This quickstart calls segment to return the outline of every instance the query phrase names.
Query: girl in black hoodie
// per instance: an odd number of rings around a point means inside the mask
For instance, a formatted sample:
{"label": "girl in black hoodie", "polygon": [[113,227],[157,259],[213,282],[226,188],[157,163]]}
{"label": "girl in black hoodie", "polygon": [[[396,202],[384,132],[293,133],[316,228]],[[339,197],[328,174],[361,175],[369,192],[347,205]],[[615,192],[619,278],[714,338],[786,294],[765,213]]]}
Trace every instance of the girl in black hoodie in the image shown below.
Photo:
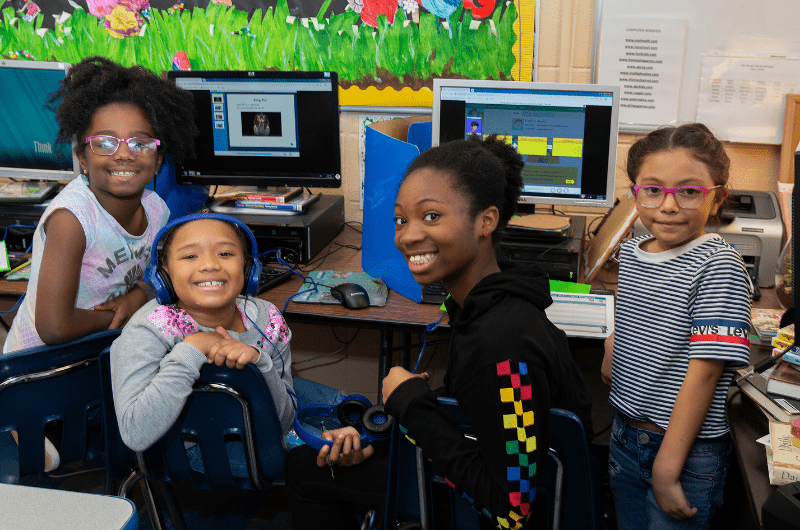
{"label": "girl in black hoodie", "polygon": [[[395,203],[396,243],[416,280],[424,286],[441,280],[452,296],[446,302],[452,330],[445,384],[440,394],[456,398],[478,441],[465,438],[459,426],[437,405],[436,394],[428,388],[426,373],[414,374],[396,366],[383,381],[383,396],[386,408],[456,490],[471,499],[475,508],[487,515],[498,528],[521,528],[526,521],[549,445],[549,409],[554,406],[572,411],[583,421],[586,432],[591,433],[590,399],[563,333],[547,319],[544,310],[552,303],[547,275],[535,265],[499,265],[494,254],[500,235],[514,211],[521,191],[523,160],[512,147],[492,136],[484,140],[472,139],[448,143],[420,154],[408,168]],[[326,433],[334,444],[316,454],[316,471],[309,447],[294,449],[287,458],[287,482],[296,528],[346,528],[355,524],[340,503],[359,503],[380,507],[385,489],[387,457],[380,447],[361,448],[357,431],[348,428]],[[334,478],[325,469],[328,459],[337,466]]]}

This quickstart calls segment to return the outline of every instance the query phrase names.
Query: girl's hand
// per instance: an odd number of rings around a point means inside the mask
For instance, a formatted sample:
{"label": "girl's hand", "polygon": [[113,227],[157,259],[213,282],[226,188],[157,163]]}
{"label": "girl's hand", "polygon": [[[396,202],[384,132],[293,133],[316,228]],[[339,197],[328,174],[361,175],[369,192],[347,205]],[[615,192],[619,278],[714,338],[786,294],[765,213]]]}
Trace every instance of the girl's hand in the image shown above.
{"label": "girl's hand", "polygon": [[331,463],[342,466],[351,466],[359,464],[371,457],[374,453],[374,448],[370,445],[362,449],[361,446],[360,434],[352,427],[344,427],[344,428],[323,432],[322,435],[323,439],[335,441],[332,446],[324,445],[317,456],[317,466],[322,467],[327,466],[329,455]]}
{"label": "girl's hand", "polygon": [[110,311],[114,313],[108,329],[121,329],[138,309],[142,307],[147,301],[147,296],[142,288],[135,286],[131,291],[114,299],[94,307],[93,309],[97,311]]}
{"label": "girl's hand", "polygon": [[421,378],[426,381],[430,378],[427,372],[419,374],[413,374],[402,367],[396,366],[391,369],[388,374],[383,380],[382,385],[382,394],[384,403],[388,400],[393,391],[402,383],[411,378]]}
{"label": "girl's hand", "polygon": [[612,370],[612,362],[614,339],[614,335],[613,331],[604,342],[604,355],[601,367],[601,379],[603,383],[610,387],[611,386]]}
{"label": "girl's hand", "polygon": [[660,464],[659,456],[657,456],[652,469],[652,483],[656,501],[659,507],[672,517],[676,519],[681,519],[693,517],[698,511],[697,507],[692,507],[688,499],[685,495],[679,480],[680,476],[680,469],[677,470],[677,476],[672,466]]}
{"label": "girl's hand", "polygon": [[203,353],[207,357],[211,349],[215,344],[223,339],[220,335],[214,332],[198,332],[190,335],[183,339],[184,342],[195,347]]}
{"label": "girl's hand", "polygon": [[230,337],[229,333],[221,326],[216,327],[216,333],[223,338],[212,346],[207,354],[208,364],[213,363],[219,366],[225,365],[231,369],[236,368],[240,370],[247,364],[258,360],[260,356],[260,352],[256,349]]}

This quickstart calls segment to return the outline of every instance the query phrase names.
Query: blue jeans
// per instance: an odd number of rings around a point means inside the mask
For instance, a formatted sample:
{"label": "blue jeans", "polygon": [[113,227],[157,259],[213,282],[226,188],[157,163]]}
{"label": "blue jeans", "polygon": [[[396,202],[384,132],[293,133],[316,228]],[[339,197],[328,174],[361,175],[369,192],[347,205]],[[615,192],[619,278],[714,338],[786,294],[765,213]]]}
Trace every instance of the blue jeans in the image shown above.
{"label": "blue jeans", "polygon": [[730,453],[730,440],[728,435],[710,439],[695,439],[681,473],[680,480],[682,488],[692,507],[696,507],[698,511],[694,517],[683,519],[675,519],[659,508],[656,502],[652,485],[652,467],[664,436],[660,433],[634,427],[625,421],[617,412],[613,421],[609,453],[609,475],[617,516],[618,530],[661,529],[708,529],[716,509],[722,505],[724,484]]}

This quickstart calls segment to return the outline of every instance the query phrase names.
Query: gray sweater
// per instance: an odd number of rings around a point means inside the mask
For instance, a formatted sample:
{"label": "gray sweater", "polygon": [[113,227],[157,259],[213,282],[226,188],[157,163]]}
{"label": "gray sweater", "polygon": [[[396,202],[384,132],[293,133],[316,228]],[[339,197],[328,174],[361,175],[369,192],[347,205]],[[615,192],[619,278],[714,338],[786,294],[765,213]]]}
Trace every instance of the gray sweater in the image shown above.
{"label": "gray sweater", "polygon": [[[127,446],[136,451],[146,450],[165,434],[179,416],[203,365],[207,362],[205,355],[195,347],[181,341],[194,332],[215,330],[198,325],[185,311],[173,306],[160,305],[153,299],[135,313],[111,347],[111,365],[112,387],[121,437]],[[293,391],[291,371],[290,331],[280,312],[273,304],[261,299],[248,299],[245,312],[269,338],[269,343],[243,314],[246,331],[241,334],[228,330],[231,337],[256,348],[262,353],[255,364],[262,374],[270,390],[284,433],[291,428],[294,410],[288,391]],[[236,302],[241,312],[245,307],[245,299],[240,297]]]}

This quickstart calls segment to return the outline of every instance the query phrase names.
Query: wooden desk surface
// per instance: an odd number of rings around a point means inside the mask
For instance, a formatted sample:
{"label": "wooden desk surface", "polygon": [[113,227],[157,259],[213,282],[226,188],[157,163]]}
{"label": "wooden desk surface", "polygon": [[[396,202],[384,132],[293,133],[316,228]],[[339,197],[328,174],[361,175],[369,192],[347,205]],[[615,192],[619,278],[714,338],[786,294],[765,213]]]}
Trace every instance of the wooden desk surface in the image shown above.
{"label": "wooden desk surface", "polygon": [[[289,321],[310,323],[323,322],[378,329],[409,330],[413,329],[418,330],[423,326],[436,321],[442,314],[437,304],[419,304],[391,290],[386,306],[361,309],[348,309],[336,304],[312,304],[290,301],[283,316]],[[361,265],[361,233],[347,225],[328,247],[315,258],[315,263],[301,268],[307,271],[312,267],[322,270],[334,270],[363,272]],[[299,291],[303,281],[298,277],[293,278],[263,293],[259,296],[272,302],[279,308],[283,309],[287,299]],[[441,322],[439,327],[449,327],[447,315]],[[326,252],[331,252],[328,257],[322,260]],[[351,248],[342,245],[350,245],[359,249]]]}
{"label": "wooden desk surface", "polygon": [[[298,303],[290,301],[283,316],[291,322],[317,323],[321,322],[377,329],[415,330],[437,320],[442,314],[437,304],[418,304],[391,290],[386,306],[354,310],[337,305]],[[312,268],[362,272],[361,263],[361,233],[348,225],[325,250],[318,255],[310,266],[302,265],[302,269],[308,271]],[[299,291],[303,281],[296,276],[258,296],[275,304],[278,308],[283,309],[287,299]],[[8,281],[0,278],[0,297],[6,300],[16,299],[26,292],[27,281]],[[444,328],[449,328],[447,316],[438,324]],[[323,259],[327,252],[329,257]]]}

